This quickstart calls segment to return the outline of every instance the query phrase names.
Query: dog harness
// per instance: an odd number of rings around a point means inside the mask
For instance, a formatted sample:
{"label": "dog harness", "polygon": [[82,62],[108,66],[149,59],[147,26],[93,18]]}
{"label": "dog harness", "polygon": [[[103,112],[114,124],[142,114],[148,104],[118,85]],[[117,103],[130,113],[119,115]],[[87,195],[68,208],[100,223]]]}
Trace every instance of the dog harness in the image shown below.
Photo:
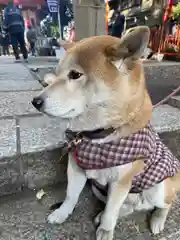
{"label": "dog harness", "polygon": [[[174,176],[180,168],[180,163],[178,160],[164,144],[163,144],[158,135],[150,124],[149,124],[141,130],[127,137],[123,137],[112,141],[107,143],[95,143],[90,139],[83,136],[83,132],[79,138],[76,133],[77,140],[75,145],[71,146],[71,150],[74,154],[74,158],[80,168],[83,168],[84,170],[103,169],[123,165],[137,160],[143,157],[145,163],[145,167],[144,172],[140,173],[134,177],[132,184],[131,193],[141,193],[144,189],[148,189],[158,183],[159,183],[168,177]],[[66,135],[70,144],[74,138],[75,133],[68,131]]]}

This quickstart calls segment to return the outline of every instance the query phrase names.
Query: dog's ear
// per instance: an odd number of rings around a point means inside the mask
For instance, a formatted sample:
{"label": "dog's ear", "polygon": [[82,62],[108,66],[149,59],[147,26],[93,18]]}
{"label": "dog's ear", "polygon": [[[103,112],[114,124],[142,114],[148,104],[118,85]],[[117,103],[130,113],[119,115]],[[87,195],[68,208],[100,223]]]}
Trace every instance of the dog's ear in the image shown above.
{"label": "dog's ear", "polygon": [[60,46],[64,48],[66,51],[71,48],[75,45],[75,42],[71,42],[62,40],[59,40],[59,42]]}
{"label": "dog's ear", "polygon": [[119,43],[118,43],[114,45],[110,46],[106,49],[106,53],[109,58],[113,61],[118,61],[116,60],[124,59],[128,58],[132,60],[136,60],[140,58],[144,52],[144,51],[148,44],[150,35],[150,31],[148,27],[144,26],[139,26],[141,27],[136,27],[132,29],[119,40]]}
{"label": "dog's ear", "polygon": [[48,85],[49,85],[53,84],[56,80],[56,76],[54,74],[50,73],[49,73],[47,74],[46,74],[44,78],[44,82]]}

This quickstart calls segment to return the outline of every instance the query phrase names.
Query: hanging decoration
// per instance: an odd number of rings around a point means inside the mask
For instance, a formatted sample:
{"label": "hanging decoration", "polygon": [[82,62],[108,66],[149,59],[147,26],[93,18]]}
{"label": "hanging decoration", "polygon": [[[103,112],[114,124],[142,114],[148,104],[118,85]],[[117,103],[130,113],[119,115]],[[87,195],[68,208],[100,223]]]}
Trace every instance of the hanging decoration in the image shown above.
{"label": "hanging decoration", "polygon": [[105,19],[106,23],[105,21],[106,25],[106,33],[108,36],[108,29],[109,15],[109,9],[108,0],[106,0],[106,8]]}
{"label": "hanging decoration", "polygon": [[163,16],[163,21],[164,23],[168,21],[171,15],[173,6],[173,0],[169,0],[168,3],[167,7],[165,11],[164,18]]}
{"label": "hanging decoration", "polygon": [[[13,0],[15,5],[25,7],[37,7],[37,5],[40,5],[45,4],[45,0]],[[8,0],[6,0],[7,2],[8,4]]]}

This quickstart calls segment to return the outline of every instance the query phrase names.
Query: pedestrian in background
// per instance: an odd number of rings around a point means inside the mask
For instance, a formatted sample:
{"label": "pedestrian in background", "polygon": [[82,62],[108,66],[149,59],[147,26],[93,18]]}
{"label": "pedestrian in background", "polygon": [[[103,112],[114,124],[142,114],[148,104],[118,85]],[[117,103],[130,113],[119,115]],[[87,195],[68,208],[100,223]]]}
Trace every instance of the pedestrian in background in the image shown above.
{"label": "pedestrian in background", "polygon": [[23,55],[24,61],[27,62],[28,56],[24,35],[25,30],[24,21],[21,11],[18,7],[14,5],[13,0],[10,0],[8,6],[5,8],[4,13],[4,21],[3,23],[4,27],[6,30],[10,35],[11,42],[16,60],[16,62],[19,62],[20,59],[18,47],[19,44],[21,52]]}
{"label": "pedestrian in background", "polygon": [[3,55],[6,55],[4,56],[9,55],[10,55],[9,48],[10,41],[9,36],[9,35],[6,31],[2,31],[2,43]]}
{"label": "pedestrian in background", "polygon": [[115,37],[121,38],[122,34],[124,30],[125,24],[125,17],[120,11],[120,6],[119,1],[115,0],[109,0],[108,4],[111,11],[113,10],[113,13],[110,20],[109,25],[109,35],[111,35]]}
{"label": "pedestrian in background", "polygon": [[32,55],[32,56],[36,56],[35,43],[36,45],[37,37],[36,30],[30,25],[28,26],[28,30],[26,36],[26,37],[30,45],[30,51]]}

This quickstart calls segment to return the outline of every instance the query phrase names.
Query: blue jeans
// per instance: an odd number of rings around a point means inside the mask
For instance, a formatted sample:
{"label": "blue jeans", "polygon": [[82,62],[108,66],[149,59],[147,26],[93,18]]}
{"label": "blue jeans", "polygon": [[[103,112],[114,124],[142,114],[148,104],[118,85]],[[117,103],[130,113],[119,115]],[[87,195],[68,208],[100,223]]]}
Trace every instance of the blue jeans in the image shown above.
{"label": "blue jeans", "polygon": [[20,32],[16,33],[10,34],[12,47],[13,47],[14,54],[16,59],[17,59],[21,58],[19,57],[19,53],[18,46],[20,46],[21,53],[23,54],[24,59],[27,59],[28,55],[25,42],[24,36],[24,32]]}
{"label": "blue jeans", "polygon": [[30,42],[30,50],[32,54],[32,56],[35,56],[35,42]]}

